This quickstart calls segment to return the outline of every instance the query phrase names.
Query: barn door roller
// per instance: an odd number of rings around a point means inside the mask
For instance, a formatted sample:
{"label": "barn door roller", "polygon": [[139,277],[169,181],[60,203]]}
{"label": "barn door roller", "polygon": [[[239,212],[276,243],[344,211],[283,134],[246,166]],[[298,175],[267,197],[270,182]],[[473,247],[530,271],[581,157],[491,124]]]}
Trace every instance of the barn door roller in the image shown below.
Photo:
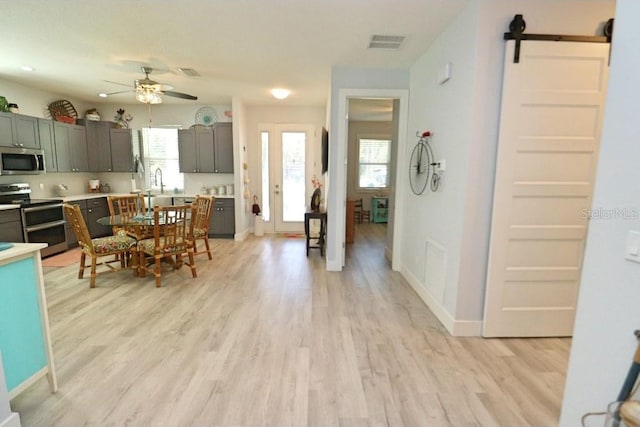
{"label": "barn door roller", "polygon": [[573,42],[610,43],[613,29],[614,18],[609,19],[603,28],[603,36],[587,36],[565,35],[543,34],[524,34],[526,23],[523,18],[523,14],[516,14],[511,22],[509,26],[509,32],[504,33],[504,40],[515,40],[514,63],[519,63],[520,51],[520,45],[522,40],[553,41],[559,42],[568,41]]}

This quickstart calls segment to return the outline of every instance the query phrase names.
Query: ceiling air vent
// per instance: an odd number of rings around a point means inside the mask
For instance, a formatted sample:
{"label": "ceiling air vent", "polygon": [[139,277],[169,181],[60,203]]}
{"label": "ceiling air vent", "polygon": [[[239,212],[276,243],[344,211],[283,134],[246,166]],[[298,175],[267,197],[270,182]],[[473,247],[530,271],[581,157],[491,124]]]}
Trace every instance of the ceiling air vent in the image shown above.
{"label": "ceiling air vent", "polygon": [[195,70],[191,68],[178,68],[177,70],[181,73],[187,76],[193,77],[197,77],[201,75]]}
{"label": "ceiling air vent", "polygon": [[399,49],[405,39],[405,36],[393,35],[373,35],[368,46],[369,49]]}

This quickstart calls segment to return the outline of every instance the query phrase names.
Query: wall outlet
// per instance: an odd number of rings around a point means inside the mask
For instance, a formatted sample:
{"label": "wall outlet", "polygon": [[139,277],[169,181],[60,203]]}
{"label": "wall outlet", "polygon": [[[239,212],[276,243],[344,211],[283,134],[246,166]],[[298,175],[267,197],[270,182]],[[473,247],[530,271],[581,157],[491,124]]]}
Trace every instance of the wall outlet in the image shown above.
{"label": "wall outlet", "polygon": [[41,183],[39,185],[40,190],[44,190],[44,185],[45,184]]}

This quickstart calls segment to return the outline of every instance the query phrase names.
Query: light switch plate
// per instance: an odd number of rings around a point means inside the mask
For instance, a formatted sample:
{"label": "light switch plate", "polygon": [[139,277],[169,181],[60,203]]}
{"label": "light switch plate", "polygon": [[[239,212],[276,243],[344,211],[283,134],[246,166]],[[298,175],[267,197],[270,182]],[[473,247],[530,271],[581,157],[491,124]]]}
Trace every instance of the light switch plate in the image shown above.
{"label": "light switch plate", "polygon": [[628,233],[628,234],[625,252],[625,258],[630,261],[640,263],[640,232],[631,230]]}

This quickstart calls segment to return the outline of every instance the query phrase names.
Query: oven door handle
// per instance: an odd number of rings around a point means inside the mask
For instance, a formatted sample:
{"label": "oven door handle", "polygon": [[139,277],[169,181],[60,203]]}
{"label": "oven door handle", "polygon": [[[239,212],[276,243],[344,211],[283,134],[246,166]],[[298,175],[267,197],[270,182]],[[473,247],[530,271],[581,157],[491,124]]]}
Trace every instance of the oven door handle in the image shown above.
{"label": "oven door handle", "polygon": [[57,204],[49,204],[40,206],[23,208],[23,211],[26,213],[34,212],[52,209],[57,208],[63,207],[63,203],[59,203]]}
{"label": "oven door handle", "polygon": [[63,225],[67,222],[64,220],[58,220],[60,221],[50,222],[31,227],[28,227],[24,230],[28,233],[35,231],[38,231],[62,225]]}

